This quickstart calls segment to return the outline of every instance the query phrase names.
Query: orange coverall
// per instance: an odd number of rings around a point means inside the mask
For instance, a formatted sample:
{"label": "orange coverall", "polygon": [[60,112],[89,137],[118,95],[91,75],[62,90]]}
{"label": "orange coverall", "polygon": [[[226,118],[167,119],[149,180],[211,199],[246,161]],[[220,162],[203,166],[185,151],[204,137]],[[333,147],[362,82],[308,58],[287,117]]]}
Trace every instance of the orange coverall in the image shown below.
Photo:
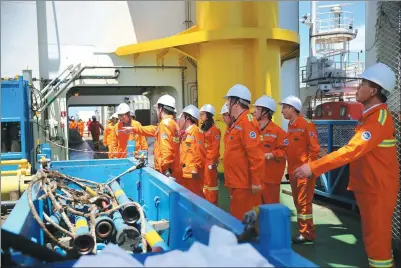
{"label": "orange coverall", "polygon": [[[201,147],[203,147],[202,136],[200,132],[199,127],[194,124],[186,129],[185,133],[182,138],[182,141],[180,145],[180,162],[182,169],[182,178],[176,180],[181,185],[199,196],[203,197],[202,191],[204,179],[204,170],[205,160],[201,151]],[[198,173],[198,178],[193,179],[193,173]]]}
{"label": "orange coverall", "polygon": [[85,123],[81,121],[82,122],[78,122],[78,130],[81,137],[83,137],[84,130],[85,124]]}
{"label": "orange coverall", "polygon": [[180,164],[179,153],[180,147],[179,128],[177,124],[172,115],[168,115],[162,119],[158,126],[140,126],[134,131],[139,135],[154,137],[156,137],[154,145],[154,157],[155,169],[161,173],[165,174],[167,170],[171,169],[172,173],[171,176],[177,180],[181,179],[182,173],[182,168]]}
{"label": "orange coverall", "polygon": [[226,140],[224,156],[225,186],[229,188],[230,194],[230,211],[233,216],[242,221],[243,215],[254,207],[261,204],[261,192],[253,193],[251,186],[254,185],[261,186],[265,172],[265,166],[264,155],[261,142],[259,136],[259,132],[256,119],[247,111],[244,111],[233,123],[230,128]]}
{"label": "orange coverall", "polygon": [[288,170],[294,203],[297,210],[297,218],[299,233],[307,239],[312,240],[316,239],[315,228],[313,221],[312,206],[316,177],[312,178],[313,179],[303,178],[295,179],[293,175],[296,168],[297,168],[303,164],[316,160],[320,152],[320,148],[315,125],[309,120],[300,115],[293,123],[289,123],[287,137],[288,144],[286,152],[287,154]]}
{"label": "orange coverall", "polygon": [[264,204],[280,203],[280,186],[286,165],[286,154],[285,150],[289,141],[286,138],[287,133],[273,122],[271,120],[265,128],[260,130],[260,138],[263,145],[264,153],[272,153],[274,157],[269,160],[265,159],[265,174],[263,182],[264,186],[262,192],[262,200]]}
{"label": "orange coverall", "polygon": [[116,153],[117,149],[117,147],[115,147],[117,143],[117,138],[115,130],[113,123],[109,122],[111,123],[108,123],[104,132],[103,144],[108,147],[108,158],[115,158],[114,155]]}
{"label": "orange coverall", "polygon": [[[116,136],[116,140],[113,145],[116,149],[115,157],[113,158],[126,158],[127,156],[127,148],[128,140],[134,140],[136,143],[135,152],[135,156],[139,150],[148,150],[148,145],[145,136],[134,133],[128,134],[124,133],[124,127],[122,122],[120,121],[119,123],[114,125],[114,128]],[[130,120],[130,126],[136,128],[142,127],[141,126],[141,125],[138,121],[134,120]]]}
{"label": "orange coverall", "polygon": [[354,137],[343,147],[317,160],[310,163],[311,172],[316,176],[350,163],[350,174],[348,190],[354,191],[357,203],[360,210],[363,239],[365,247],[369,260],[370,267],[392,267],[392,217],[396,205],[399,186],[399,164],[397,159],[396,140],[394,135],[395,131],[394,123],[386,104],[380,104],[365,111],[356,128]]}
{"label": "orange coverall", "polygon": [[72,129],[77,129],[78,125],[76,121],[71,121],[69,125],[69,128]]}
{"label": "orange coverall", "polygon": [[218,204],[218,175],[217,168],[219,160],[220,154],[220,143],[221,131],[216,125],[212,125],[210,129],[203,133],[204,145],[206,155],[205,156],[205,162],[204,181],[203,192],[207,200],[212,203],[216,205]]}

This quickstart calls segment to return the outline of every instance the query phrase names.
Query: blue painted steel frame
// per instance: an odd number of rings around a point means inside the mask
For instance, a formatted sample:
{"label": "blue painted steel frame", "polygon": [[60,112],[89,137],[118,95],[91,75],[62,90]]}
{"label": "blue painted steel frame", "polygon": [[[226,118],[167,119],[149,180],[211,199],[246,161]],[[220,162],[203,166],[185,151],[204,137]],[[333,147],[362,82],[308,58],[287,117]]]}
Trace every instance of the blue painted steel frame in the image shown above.
{"label": "blue painted steel frame", "polygon": [[[1,82],[1,123],[12,122],[16,122],[20,123],[21,139],[21,152],[1,153],[1,160],[9,160],[28,159],[32,164],[33,151],[32,124],[30,120],[31,116],[31,103],[29,86],[27,81],[24,81],[21,75],[18,80],[9,80]],[[16,169],[16,166],[8,166],[6,167],[2,167],[2,170]]]}
{"label": "blue painted steel frame", "polygon": [[[170,248],[187,250],[195,240],[208,245],[209,231],[214,224],[230,230],[237,234],[241,233],[244,227],[242,223],[224,211],[189,191],[165,176],[150,168],[146,167],[123,176],[120,181],[121,186],[129,197],[143,205],[146,216],[149,220],[155,221],[165,219],[169,221],[171,227],[161,233],[162,238],[169,243]],[[265,205],[260,207],[261,232],[259,241],[253,244],[273,265],[283,267],[316,267],[316,265],[297,254],[291,249],[290,226],[290,212],[288,208],[279,204]],[[134,164],[131,159],[102,159],[102,160],[56,161],[51,164],[52,168],[66,174],[100,182],[103,182],[123,172]],[[22,197],[1,228],[26,237],[39,239],[38,243],[43,244],[43,233],[32,216],[28,206],[27,197],[27,190]],[[49,265],[56,266],[73,267],[74,261]],[[143,262],[146,257],[136,254],[132,256]],[[32,192],[35,199],[39,196],[37,189]],[[20,261],[27,262],[23,257]]]}
{"label": "blue painted steel frame", "polygon": [[[318,189],[315,189],[315,193],[323,196],[337,200],[343,202],[351,204],[354,208],[356,204],[356,201],[352,199],[338,195],[334,194],[334,191],[343,175],[344,169],[345,171],[346,166],[343,166],[338,169],[340,170],[335,179],[333,181],[333,174],[334,170],[328,172],[320,176],[321,181],[326,191],[322,191]],[[333,135],[333,129],[335,125],[343,125],[356,126],[359,121],[353,120],[313,120],[314,125],[327,125],[328,136],[327,145],[328,153],[333,152],[333,142],[334,144]]]}

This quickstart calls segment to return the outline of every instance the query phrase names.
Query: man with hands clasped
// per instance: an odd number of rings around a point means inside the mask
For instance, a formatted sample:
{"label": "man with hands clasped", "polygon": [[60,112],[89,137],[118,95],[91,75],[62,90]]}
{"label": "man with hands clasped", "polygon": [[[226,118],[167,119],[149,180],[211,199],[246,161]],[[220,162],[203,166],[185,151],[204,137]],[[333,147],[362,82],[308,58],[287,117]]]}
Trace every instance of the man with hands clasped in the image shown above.
{"label": "man with hands clasped", "polygon": [[265,161],[264,154],[260,140],[258,126],[256,119],[249,113],[249,105],[251,101],[251,94],[248,88],[242,85],[237,84],[230,89],[225,97],[228,101],[228,110],[229,114],[234,121],[229,128],[229,132],[226,139],[224,156],[225,184],[229,189],[230,197],[230,211],[233,216],[242,221],[243,215],[254,207],[261,204],[261,185],[264,175]]}

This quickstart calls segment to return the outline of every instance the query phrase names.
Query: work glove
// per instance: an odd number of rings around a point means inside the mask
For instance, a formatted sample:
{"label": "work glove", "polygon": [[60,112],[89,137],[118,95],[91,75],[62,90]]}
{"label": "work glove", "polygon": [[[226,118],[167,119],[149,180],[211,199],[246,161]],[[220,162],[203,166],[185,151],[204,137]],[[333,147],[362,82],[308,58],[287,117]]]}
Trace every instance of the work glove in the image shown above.
{"label": "work glove", "polygon": [[262,187],[261,189],[261,185],[252,185],[252,191],[253,193],[257,193],[257,192],[261,191]]}

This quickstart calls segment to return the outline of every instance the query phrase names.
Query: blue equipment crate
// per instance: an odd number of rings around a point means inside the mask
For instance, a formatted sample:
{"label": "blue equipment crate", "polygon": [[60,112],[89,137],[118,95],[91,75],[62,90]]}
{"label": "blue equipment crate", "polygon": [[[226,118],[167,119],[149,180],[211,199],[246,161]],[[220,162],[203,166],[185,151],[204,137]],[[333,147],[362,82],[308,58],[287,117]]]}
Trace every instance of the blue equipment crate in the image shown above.
{"label": "blue equipment crate", "polygon": [[[128,197],[143,205],[145,215],[149,220],[156,221],[164,219],[169,221],[169,229],[161,232],[161,237],[168,242],[170,249],[176,249],[187,250],[195,240],[208,245],[209,233],[210,229],[214,224],[232,231],[236,234],[242,234],[244,227],[241,222],[229,214],[200,197],[187,190],[175,182],[149,167],[146,167],[123,176],[120,181],[121,187]],[[293,251],[291,247],[290,226],[290,212],[288,208],[279,204],[265,205],[260,207],[261,231],[259,240],[253,246],[274,265],[278,267],[317,267],[315,265]],[[122,173],[136,163],[129,159],[103,159],[96,160],[58,161],[52,162],[51,169],[57,170],[68,175],[98,182],[103,182]],[[43,245],[44,237],[43,232],[33,218],[28,206],[27,197],[27,190],[23,195],[1,228],[16,234],[22,235]],[[36,265],[31,258],[16,255],[15,259],[20,263]],[[53,263],[48,267],[72,267],[76,261],[69,261],[60,263]],[[143,262],[147,255],[136,254],[132,256]],[[36,200],[35,204],[39,207],[43,206],[43,201]],[[38,191],[34,189],[33,193],[34,199],[39,196]],[[189,232],[193,235],[188,237]],[[43,213],[39,208],[39,213]]]}
{"label": "blue equipment crate", "polygon": [[[1,152],[1,160],[11,160],[28,159],[28,161],[32,163],[33,147],[33,133],[31,120],[31,113],[30,106],[31,108],[30,91],[29,86],[27,81],[24,81],[21,75],[18,80],[9,80],[1,82],[1,122],[3,126],[6,123],[15,123],[19,124],[20,130],[20,138],[21,152]],[[8,166],[1,169],[4,170],[16,169],[16,166]],[[6,137],[2,137],[3,140]]]}

